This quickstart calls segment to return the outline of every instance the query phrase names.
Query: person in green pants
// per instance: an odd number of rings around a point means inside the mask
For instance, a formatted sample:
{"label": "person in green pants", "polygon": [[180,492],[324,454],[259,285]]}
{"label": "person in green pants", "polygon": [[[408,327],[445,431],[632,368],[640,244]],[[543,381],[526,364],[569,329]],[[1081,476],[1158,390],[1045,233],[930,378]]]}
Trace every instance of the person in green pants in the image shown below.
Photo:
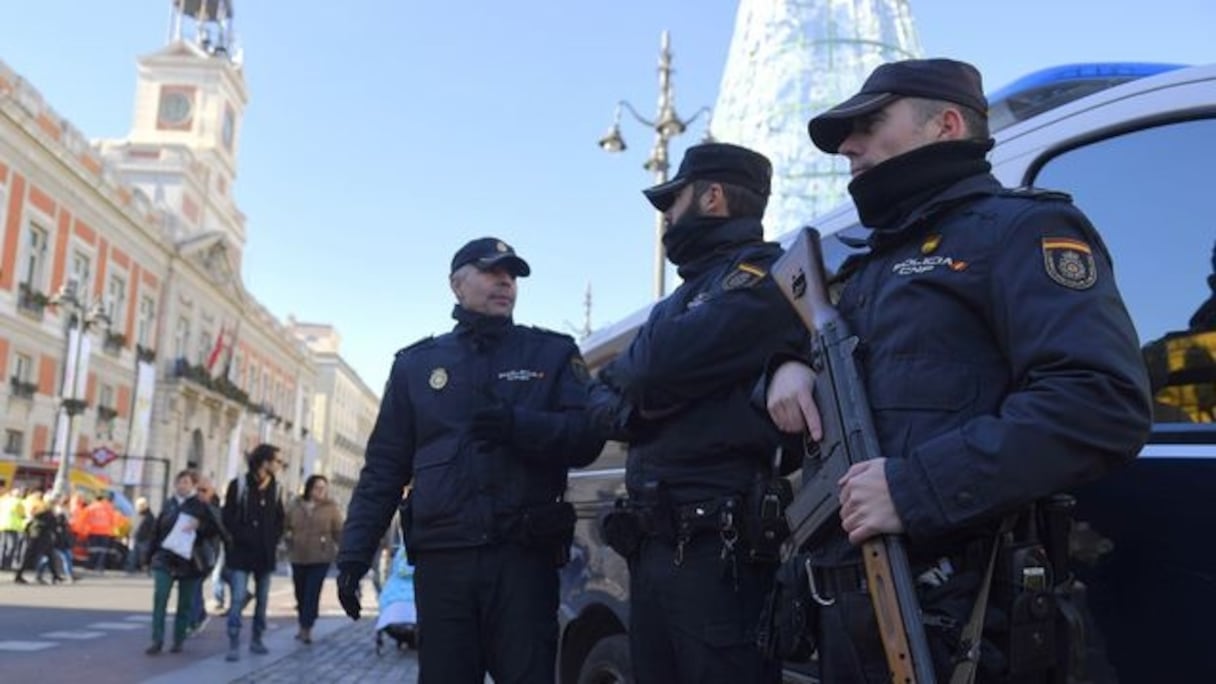
{"label": "person in green pants", "polygon": [[150,554],[154,585],[152,627],[152,640],[145,652],[149,655],[159,654],[163,648],[166,611],[170,591],[175,580],[179,586],[171,652],[180,652],[193,611],[193,605],[199,584],[214,565],[215,544],[211,542],[217,537],[226,539],[227,535],[219,516],[197,496],[198,474],[192,470],[183,470],[176,476],[174,495],[166,501],[157,519]]}

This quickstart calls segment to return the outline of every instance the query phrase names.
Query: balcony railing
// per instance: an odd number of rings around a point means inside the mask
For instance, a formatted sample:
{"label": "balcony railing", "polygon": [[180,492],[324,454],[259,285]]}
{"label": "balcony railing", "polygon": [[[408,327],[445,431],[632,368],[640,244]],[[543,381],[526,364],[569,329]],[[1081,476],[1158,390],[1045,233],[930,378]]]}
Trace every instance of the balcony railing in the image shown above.
{"label": "balcony railing", "polygon": [[44,315],[45,308],[51,299],[45,294],[36,290],[28,283],[20,283],[18,287],[18,300],[17,304],[19,310],[33,317],[40,318]]}
{"label": "balcony railing", "polygon": [[103,350],[112,355],[118,355],[126,344],[127,340],[123,333],[114,331],[107,330],[104,335],[103,342]]}
{"label": "balcony railing", "polygon": [[202,364],[190,364],[187,359],[180,357],[175,360],[173,372],[174,376],[184,379],[200,386],[218,393],[227,398],[237,403],[249,407],[252,411],[254,407],[250,405],[248,394],[225,377],[213,378]]}
{"label": "balcony railing", "polygon": [[22,398],[32,398],[35,394],[38,388],[36,383],[25,381],[15,376],[10,379],[10,384],[12,396]]}

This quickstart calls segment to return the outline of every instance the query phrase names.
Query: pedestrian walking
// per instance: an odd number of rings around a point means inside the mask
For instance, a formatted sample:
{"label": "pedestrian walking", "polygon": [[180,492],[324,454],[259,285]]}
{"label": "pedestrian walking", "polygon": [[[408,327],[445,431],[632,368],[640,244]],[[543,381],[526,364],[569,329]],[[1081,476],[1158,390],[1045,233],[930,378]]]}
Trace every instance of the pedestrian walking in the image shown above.
{"label": "pedestrian walking", "polygon": [[329,497],[328,480],[322,475],[312,475],[306,481],[303,494],[292,503],[288,512],[285,537],[287,541],[295,593],[299,629],[295,639],[311,645],[311,633],[319,612],[319,601],[323,583],[336,556],[344,518],[340,509]]}

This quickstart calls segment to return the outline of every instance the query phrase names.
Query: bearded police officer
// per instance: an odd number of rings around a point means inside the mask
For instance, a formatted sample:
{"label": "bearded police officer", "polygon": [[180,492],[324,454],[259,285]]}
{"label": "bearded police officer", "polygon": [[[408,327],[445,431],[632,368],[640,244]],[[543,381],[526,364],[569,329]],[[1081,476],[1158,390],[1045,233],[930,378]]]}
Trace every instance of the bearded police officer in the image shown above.
{"label": "bearded police officer", "polygon": [[357,620],[360,611],[358,587],[407,485],[412,487],[401,514],[407,551],[416,567],[414,579],[418,613],[420,683],[482,683],[487,670],[496,682],[553,682],[557,638],[558,566],[565,562],[574,523],[573,509],[562,501],[569,467],[590,464],[604,444],[585,420],[588,372],[570,336],[513,323],[517,278],[529,276],[530,267],[506,242],[490,237],[469,241],[452,258],[450,284],[457,300],[453,315],[457,322],[453,332],[418,342],[397,353],[350,506],[337,561],[339,598],[348,615]]}
{"label": "bearded police officer", "polygon": [[805,341],[792,312],[769,275],[768,269],[782,252],[777,244],[764,242],[761,221],[770,190],[771,164],[763,155],[736,145],[709,143],[688,149],[675,178],[644,193],[668,221],[663,243],[684,282],[668,297],[657,303],[628,349],[602,370],[593,386],[590,410],[596,422],[615,439],[630,442],[626,478],[628,496],[604,522],[605,539],[630,562],[630,647],[634,673],[638,682],[775,682],[776,667],[763,661],[754,641],[758,617],[771,582],[776,549],[761,543],[759,512],[766,495],[780,433],[748,402],[756,379],[774,352],[800,350]]}
{"label": "bearded police officer", "polygon": [[[1099,234],[1066,194],[1003,188],[992,175],[985,155],[992,147],[980,74],[973,66],[945,58],[883,64],[867,79],[859,94],[809,121],[809,136],[818,149],[847,157],[854,177],[849,187],[863,225],[870,229],[865,252],[842,265],[839,310],[861,342],[858,352],[883,457],[855,465],[840,479],[840,526],[810,549],[814,584],[822,601],[817,633],[822,678],[832,682],[890,682],[856,546],[878,534],[905,534],[938,677],[947,682],[959,661],[977,655],[980,681],[1064,681],[1056,645],[1044,637],[1066,622],[1050,612],[1052,569],[1038,550],[1046,541],[1042,523],[1061,500],[1046,497],[1084,483],[1134,458],[1147,438],[1150,422],[1148,383],[1133,327],[1116,287],[1112,263]],[[770,379],[767,404],[780,429],[820,436],[820,416],[810,389],[813,374],[805,364],[789,362]],[[984,626],[982,646],[966,634],[968,622]],[[991,600],[974,607],[988,580]],[[1045,555],[1063,558],[1068,550],[1056,548]],[[1055,580],[1066,579],[1066,568],[1056,568]],[[1003,518],[1008,533],[996,535]]]}

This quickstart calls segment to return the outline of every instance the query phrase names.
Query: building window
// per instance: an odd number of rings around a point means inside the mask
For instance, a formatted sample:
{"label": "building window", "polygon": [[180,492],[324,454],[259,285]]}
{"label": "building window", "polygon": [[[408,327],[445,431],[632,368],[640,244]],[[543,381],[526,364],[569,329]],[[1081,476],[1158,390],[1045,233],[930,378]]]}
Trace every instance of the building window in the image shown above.
{"label": "building window", "polygon": [[48,234],[46,230],[36,224],[31,222],[28,227],[26,235],[26,254],[22,270],[20,274],[20,283],[32,291],[40,291],[43,286],[47,255]]}
{"label": "building window", "polygon": [[198,340],[198,364],[205,364],[213,348],[215,340],[212,336],[210,330],[205,329],[200,332]]}
{"label": "building window", "polygon": [[114,388],[110,385],[104,384],[99,387],[97,410],[96,434],[97,438],[113,439],[114,424],[117,413],[114,397]]}
{"label": "building window", "polygon": [[87,304],[91,301],[90,290],[91,280],[90,276],[91,272],[91,257],[86,253],[82,251],[75,251],[72,258],[70,275],[77,283],[76,294],[78,301]]}
{"label": "building window", "polygon": [[31,380],[33,373],[33,358],[25,354],[15,353],[12,376],[8,379],[12,395],[16,397],[27,398],[32,398],[37,390],[37,384]]}
{"label": "building window", "polygon": [[175,358],[186,358],[188,353],[188,349],[190,334],[190,322],[188,318],[184,317],[180,317],[176,326],[174,342],[174,352]]}
{"label": "building window", "polygon": [[5,431],[4,452],[6,455],[19,456],[23,456],[23,447],[24,437],[23,432],[18,430],[8,429]]}
{"label": "building window", "polygon": [[30,381],[33,373],[33,357],[18,352],[15,356],[13,378],[25,382]]}
{"label": "building window", "polygon": [[140,301],[137,328],[137,344],[145,348],[151,348],[151,343],[155,321],[155,303],[152,297],[147,296],[143,296]]}
{"label": "building window", "polygon": [[109,280],[105,302],[105,310],[110,322],[111,329],[123,329],[125,320],[126,280],[118,275],[112,275]]}

